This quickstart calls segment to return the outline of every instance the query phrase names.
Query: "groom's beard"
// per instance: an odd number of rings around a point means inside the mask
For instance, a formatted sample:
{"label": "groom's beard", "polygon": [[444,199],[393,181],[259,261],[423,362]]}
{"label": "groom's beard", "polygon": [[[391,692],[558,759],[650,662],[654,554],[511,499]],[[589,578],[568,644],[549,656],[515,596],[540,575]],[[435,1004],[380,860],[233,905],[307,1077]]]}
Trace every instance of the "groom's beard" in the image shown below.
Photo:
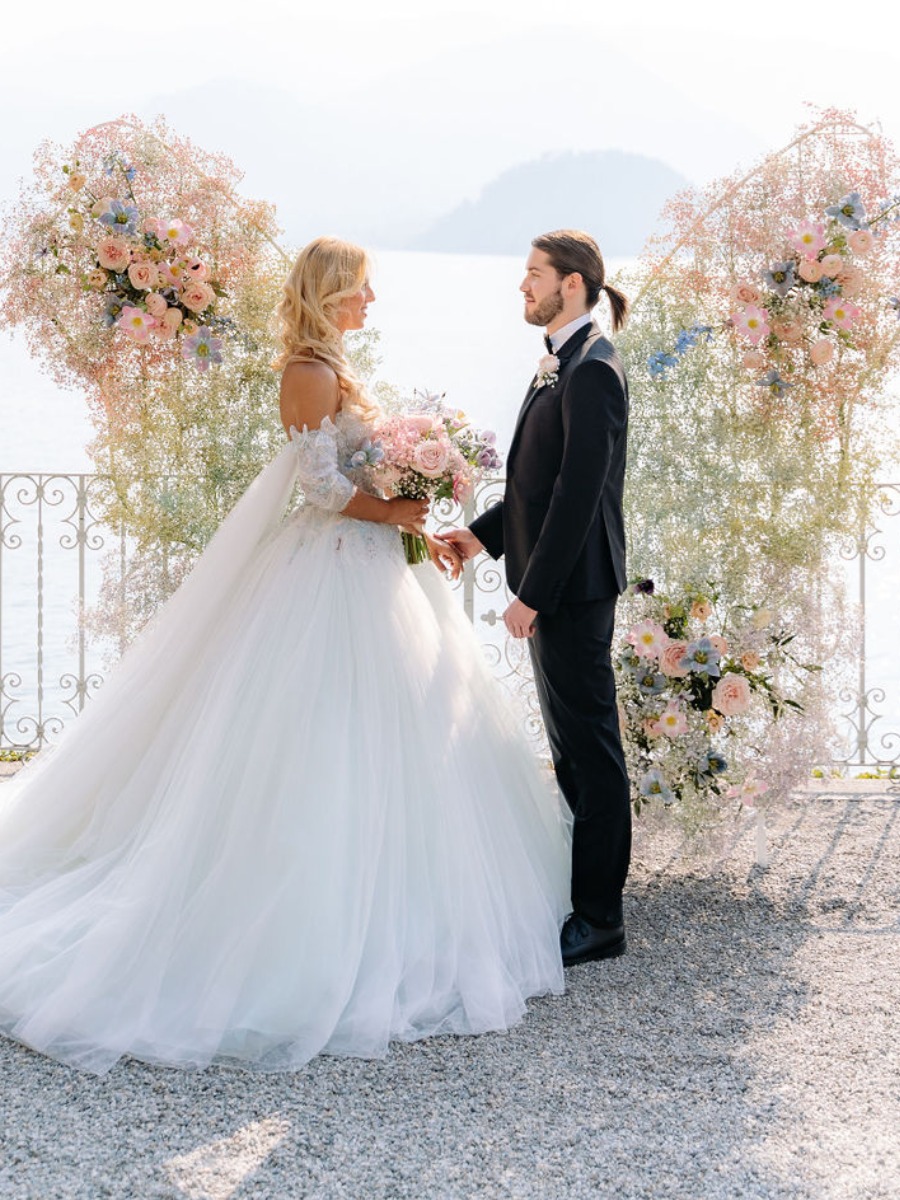
{"label": "groom's beard", "polygon": [[530,311],[526,309],[525,318],[528,323],[537,326],[546,326],[562,311],[564,304],[560,287],[556,292],[548,296]]}

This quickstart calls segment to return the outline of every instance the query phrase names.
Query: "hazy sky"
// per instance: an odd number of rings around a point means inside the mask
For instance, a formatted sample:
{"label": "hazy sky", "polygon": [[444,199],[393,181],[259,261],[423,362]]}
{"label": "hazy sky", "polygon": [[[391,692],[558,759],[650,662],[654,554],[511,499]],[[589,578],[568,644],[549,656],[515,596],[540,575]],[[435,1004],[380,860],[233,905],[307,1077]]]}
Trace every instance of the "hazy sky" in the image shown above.
{"label": "hazy sky", "polygon": [[[217,0],[216,5],[178,4],[143,6],[86,5],[51,0],[35,5],[18,4],[5,14],[0,49],[0,100],[16,120],[5,122],[0,199],[13,194],[16,177],[28,171],[31,148],[44,135],[66,143],[83,126],[133,110],[146,117],[160,104],[185,113],[193,89],[215,83],[230,100],[188,134],[214,140],[248,170],[248,191],[285,188],[300,166],[291,160],[283,126],[267,149],[268,174],[233,132],[240,116],[241,87],[279,89],[305,107],[295,126],[299,145],[305,137],[328,140],[330,114],[340,114],[341,153],[351,160],[370,140],[376,123],[381,153],[422,155],[408,125],[420,116],[437,141],[452,137],[454,113],[474,106],[482,152],[469,165],[447,159],[447,204],[478,191],[491,165],[491,138],[498,167],[555,150],[613,147],[658,155],[699,183],[756,154],[784,143],[805,113],[803,102],[854,107],[863,122],[880,121],[886,133],[900,141],[898,18],[834,0],[811,3],[765,0],[739,5],[717,0],[645,0],[641,4],[575,0],[554,6],[529,0],[482,0],[477,4],[447,0],[352,0],[315,6],[303,0]],[[422,161],[421,191],[402,187],[410,210],[439,188],[439,157]],[[336,176],[336,190],[346,191],[351,175]],[[372,204],[387,202],[377,189]],[[502,109],[502,126],[491,128]]]}

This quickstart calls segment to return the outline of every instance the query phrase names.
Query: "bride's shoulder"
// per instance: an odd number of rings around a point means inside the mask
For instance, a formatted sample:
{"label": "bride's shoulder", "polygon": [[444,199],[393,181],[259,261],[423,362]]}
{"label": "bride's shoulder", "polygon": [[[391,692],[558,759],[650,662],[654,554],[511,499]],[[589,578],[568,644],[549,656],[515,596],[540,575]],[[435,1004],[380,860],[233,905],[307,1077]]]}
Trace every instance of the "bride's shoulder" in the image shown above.
{"label": "bride's shoulder", "polygon": [[333,420],[338,412],[341,397],[339,381],[335,372],[326,362],[293,360],[286,365],[282,374],[280,390],[280,409],[283,426],[288,431],[292,425],[300,430],[305,426],[311,429],[319,426],[326,417]]}

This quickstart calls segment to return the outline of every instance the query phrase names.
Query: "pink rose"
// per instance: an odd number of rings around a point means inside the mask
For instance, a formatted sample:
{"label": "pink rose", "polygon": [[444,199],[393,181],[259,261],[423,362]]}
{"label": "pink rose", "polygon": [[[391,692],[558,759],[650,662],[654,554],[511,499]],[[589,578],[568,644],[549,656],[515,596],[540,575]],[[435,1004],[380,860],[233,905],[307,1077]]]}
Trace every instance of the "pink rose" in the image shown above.
{"label": "pink rose", "polygon": [[194,312],[201,313],[213,302],[216,296],[207,283],[197,281],[189,283],[182,293],[181,300],[185,307]]}
{"label": "pink rose", "polygon": [[76,192],[81,190],[84,187],[86,180],[85,174],[75,172],[70,174],[68,180],[68,184],[71,189]]}
{"label": "pink rose", "polygon": [[721,657],[727,654],[729,647],[726,639],[718,635],[711,635],[709,639],[711,643],[717,651]]}
{"label": "pink rose", "polygon": [[133,262],[128,268],[128,277],[133,287],[138,290],[149,290],[157,285],[159,281],[158,270],[153,263],[145,262]]}
{"label": "pink rose", "polygon": [[744,354],[742,360],[743,366],[749,370],[761,370],[765,365],[765,358],[758,350],[751,350]]}
{"label": "pink rose", "polygon": [[744,676],[729,672],[722,676],[714,687],[712,695],[712,704],[717,711],[726,717],[742,714],[749,709],[751,697],[750,685]]}
{"label": "pink rose", "polygon": [[154,218],[148,218],[143,221],[142,228],[143,232],[151,234],[158,237],[160,232],[160,222]]}
{"label": "pink rose", "polygon": [[692,605],[690,611],[690,616],[695,619],[705,622],[712,613],[712,608],[708,601],[704,599],[698,599]]}
{"label": "pink rose", "polygon": [[820,264],[823,274],[831,278],[835,278],[844,265],[844,261],[840,254],[828,254],[822,259]]}
{"label": "pink rose", "polygon": [[85,285],[95,290],[103,290],[106,286],[108,279],[107,273],[103,270],[99,268],[95,268],[86,275],[84,280]]}
{"label": "pink rose", "polygon": [[851,249],[855,254],[864,255],[868,254],[874,246],[874,238],[871,232],[867,230],[858,230],[851,233],[848,237],[848,243]]}
{"label": "pink rose", "polygon": [[99,265],[118,274],[124,272],[130,264],[131,254],[127,243],[122,238],[115,236],[106,236],[100,242],[97,249],[97,254]]}
{"label": "pink rose", "polygon": [[724,717],[719,713],[711,709],[704,712],[704,718],[711,732],[714,733],[718,732],[724,724]]}
{"label": "pink rose", "polygon": [[95,202],[91,209],[91,215],[98,218],[111,207],[114,198],[106,196]]}
{"label": "pink rose", "polygon": [[189,260],[186,264],[186,271],[189,277],[201,282],[206,282],[209,278],[209,269],[203,261],[197,258]]}
{"label": "pink rose", "polygon": [[157,293],[150,292],[145,298],[145,303],[147,311],[155,317],[159,318],[164,317],[168,309],[167,303],[164,297]]}
{"label": "pink rose", "polygon": [[810,349],[810,358],[813,364],[817,366],[823,365],[831,361],[834,356],[834,347],[832,342],[826,338],[821,338],[814,343]]}
{"label": "pink rose", "polygon": [[822,277],[823,273],[821,264],[816,259],[804,259],[799,264],[798,272],[802,280],[811,283],[818,282]]}
{"label": "pink rose", "polygon": [[687,653],[687,643],[683,641],[669,641],[669,643],[662,652],[659,662],[661,673],[670,678],[683,678],[688,674],[687,669],[682,667],[681,663]]}
{"label": "pink rose", "polygon": [[789,344],[794,344],[800,341],[803,335],[803,331],[800,323],[794,320],[788,320],[784,321],[773,323],[773,331],[779,338]]}
{"label": "pink rose", "polygon": [[756,652],[748,651],[741,655],[741,665],[748,671],[755,671],[760,665],[760,657]]}
{"label": "pink rose", "polygon": [[449,454],[447,447],[439,441],[424,441],[417,445],[412,456],[414,468],[423,475],[429,478],[436,478],[441,476],[448,466]]}
{"label": "pink rose", "polygon": [[415,414],[406,418],[405,423],[410,430],[420,434],[426,434],[432,432],[435,426],[435,422],[433,417],[423,414]]}
{"label": "pink rose", "polygon": [[753,284],[746,282],[741,282],[734,286],[730,292],[730,296],[733,301],[740,304],[749,305],[755,304],[759,301],[761,294],[759,290]]}

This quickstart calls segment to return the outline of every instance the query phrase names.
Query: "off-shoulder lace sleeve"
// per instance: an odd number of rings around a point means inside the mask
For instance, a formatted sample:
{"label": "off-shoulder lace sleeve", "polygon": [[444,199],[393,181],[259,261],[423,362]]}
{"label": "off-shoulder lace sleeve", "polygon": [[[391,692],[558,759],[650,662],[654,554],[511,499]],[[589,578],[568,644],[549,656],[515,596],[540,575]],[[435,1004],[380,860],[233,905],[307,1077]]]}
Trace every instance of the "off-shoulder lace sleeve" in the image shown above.
{"label": "off-shoulder lace sleeve", "polygon": [[305,425],[302,432],[291,426],[290,435],[298,460],[298,477],[306,502],[320,508],[335,512],[342,511],[354,494],[355,488],[351,480],[341,473],[338,467],[337,431],[333,422],[327,416],[317,429],[309,430]]}

